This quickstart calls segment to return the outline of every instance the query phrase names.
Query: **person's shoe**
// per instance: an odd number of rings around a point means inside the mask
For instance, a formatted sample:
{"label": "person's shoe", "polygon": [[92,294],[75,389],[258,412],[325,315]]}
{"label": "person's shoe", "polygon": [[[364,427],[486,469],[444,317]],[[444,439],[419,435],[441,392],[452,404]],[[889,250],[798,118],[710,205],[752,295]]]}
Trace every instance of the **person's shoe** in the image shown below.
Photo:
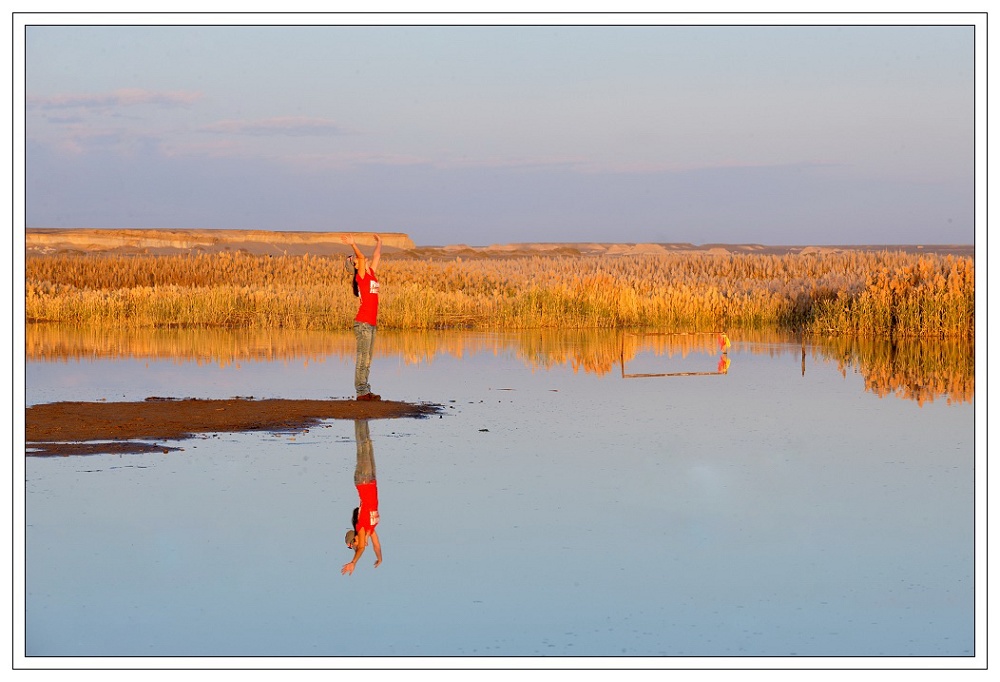
{"label": "person's shoe", "polygon": [[372,393],[368,393],[357,396],[357,401],[380,401],[381,397],[378,395]]}

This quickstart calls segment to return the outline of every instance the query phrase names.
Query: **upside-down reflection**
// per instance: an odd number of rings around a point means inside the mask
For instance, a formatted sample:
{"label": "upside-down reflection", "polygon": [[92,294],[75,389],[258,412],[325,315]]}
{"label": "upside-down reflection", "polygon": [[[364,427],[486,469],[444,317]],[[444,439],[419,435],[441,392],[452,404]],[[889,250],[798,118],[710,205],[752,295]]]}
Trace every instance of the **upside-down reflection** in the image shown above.
{"label": "upside-down reflection", "polygon": [[348,548],[355,552],[351,561],[343,566],[341,574],[352,574],[369,541],[376,556],[374,566],[378,567],[382,561],[382,551],[376,528],[379,522],[378,495],[374,453],[369,430],[368,420],[354,420],[357,451],[356,465],[354,475],[354,483],[359,496],[359,506],[353,509],[351,523],[352,529],[346,533],[345,540]]}

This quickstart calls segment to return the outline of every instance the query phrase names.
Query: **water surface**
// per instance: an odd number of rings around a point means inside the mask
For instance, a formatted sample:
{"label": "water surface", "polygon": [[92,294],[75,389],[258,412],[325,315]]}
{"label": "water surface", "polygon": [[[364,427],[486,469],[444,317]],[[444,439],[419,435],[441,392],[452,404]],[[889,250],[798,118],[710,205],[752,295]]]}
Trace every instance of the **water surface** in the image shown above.
{"label": "water surface", "polygon": [[[376,569],[369,549],[351,577],[340,574],[351,555],[343,541],[357,497],[353,482],[356,454],[354,423],[334,420],[299,433],[212,434],[167,444],[182,451],[153,454],[25,458],[25,647],[27,656],[232,656],[969,657],[974,655],[974,391],[971,350],[946,344],[891,346],[730,334],[733,347],[722,355],[715,335],[538,334],[382,334],[372,371],[372,389],[391,399],[444,404],[441,418],[369,422],[378,475],[383,563]],[[26,404],[64,400],[141,400],[147,397],[350,397],[354,343],[349,334],[248,337],[185,333],[126,339],[29,331]]]}

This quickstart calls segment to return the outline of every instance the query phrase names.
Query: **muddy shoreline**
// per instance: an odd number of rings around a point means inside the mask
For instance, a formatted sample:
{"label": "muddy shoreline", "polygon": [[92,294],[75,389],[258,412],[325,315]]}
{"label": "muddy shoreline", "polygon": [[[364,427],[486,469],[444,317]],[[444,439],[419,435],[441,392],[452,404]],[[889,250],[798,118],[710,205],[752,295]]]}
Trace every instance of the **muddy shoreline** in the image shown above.
{"label": "muddy shoreline", "polygon": [[258,431],[273,432],[302,431],[330,419],[382,419],[427,417],[442,413],[442,405],[418,404],[394,401],[360,402],[353,400],[314,400],[237,398],[221,399],[178,399],[153,397],[140,402],[60,402],[35,405],[25,409],[26,456],[75,455],[109,453],[165,452],[176,449],[156,442],[181,440],[205,433]]}

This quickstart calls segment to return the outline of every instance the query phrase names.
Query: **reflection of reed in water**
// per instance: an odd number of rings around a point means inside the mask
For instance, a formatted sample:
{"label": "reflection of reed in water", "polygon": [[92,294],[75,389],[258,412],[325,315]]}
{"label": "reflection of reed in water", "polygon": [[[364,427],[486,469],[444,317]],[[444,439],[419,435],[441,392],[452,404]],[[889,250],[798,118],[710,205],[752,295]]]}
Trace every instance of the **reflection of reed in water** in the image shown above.
{"label": "reflection of reed in water", "polygon": [[970,402],[974,399],[975,361],[973,344],[959,339],[936,340],[926,339],[913,339],[898,343],[882,339],[863,339],[831,338],[814,347],[814,353],[837,362],[841,373],[846,375],[848,368],[857,368],[864,379],[865,389],[881,397],[893,395],[922,403],[946,396],[948,404]]}
{"label": "reflection of reed in water", "polygon": [[513,333],[509,335],[517,341],[516,356],[532,368],[548,369],[557,366],[569,365],[576,372],[582,370],[587,373],[603,375],[617,369],[641,353],[651,353],[655,356],[668,358],[679,357],[684,358],[691,354],[711,354],[718,351],[717,335],[713,333],[624,333],[607,330],[550,331],[537,330],[533,332]]}
{"label": "reflection of reed in water", "polygon": [[[314,362],[333,356],[352,359],[356,351],[354,337],[349,331],[335,332],[280,330],[158,329],[136,330],[95,327],[86,328],[30,323],[25,329],[26,357],[30,360],[56,360],[102,358],[144,358],[227,365],[243,362],[297,361]],[[509,353],[533,369],[546,369],[567,365],[578,371],[603,375],[615,369],[624,355],[627,361],[642,351],[670,357],[713,351],[716,337],[703,334],[671,336],[623,334],[610,330],[588,330],[574,331],[536,330],[502,334],[467,332],[381,332],[375,351],[376,356],[402,357],[407,364],[431,363],[437,356],[460,357],[487,352],[496,355]]]}
{"label": "reflection of reed in water", "polygon": [[[30,324],[25,327],[26,359],[34,361],[60,361],[105,358],[142,358],[225,365],[247,362],[322,362],[331,356],[352,360],[356,344],[350,332],[183,329],[163,330],[135,330]],[[696,354],[718,354],[718,338],[711,334],[624,334],[611,330],[536,330],[498,334],[474,332],[382,332],[376,347],[376,357],[401,357],[406,364],[430,363],[442,356],[461,358],[482,353],[509,354],[534,370],[568,366],[574,371],[602,375],[618,370],[623,359],[627,363],[643,352],[668,359]],[[946,395],[950,403],[972,401],[974,394],[974,345],[961,340],[911,339],[894,344],[887,340],[836,338],[812,340],[808,347],[814,359],[837,362],[842,373],[852,366],[864,377],[866,389],[880,396],[892,394],[922,402]],[[776,356],[802,353],[802,339],[781,331],[755,330],[739,332],[734,338],[742,352]]]}
{"label": "reflection of reed in water", "polygon": [[25,329],[26,356],[27,360],[78,360],[94,358],[133,358],[160,359],[226,366],[242,362],[301,361],[320,361],[332,353],[353,353],[353,336],[307,331],[288,332],[284,331],[202,329],[136,329],[28,324]]}

